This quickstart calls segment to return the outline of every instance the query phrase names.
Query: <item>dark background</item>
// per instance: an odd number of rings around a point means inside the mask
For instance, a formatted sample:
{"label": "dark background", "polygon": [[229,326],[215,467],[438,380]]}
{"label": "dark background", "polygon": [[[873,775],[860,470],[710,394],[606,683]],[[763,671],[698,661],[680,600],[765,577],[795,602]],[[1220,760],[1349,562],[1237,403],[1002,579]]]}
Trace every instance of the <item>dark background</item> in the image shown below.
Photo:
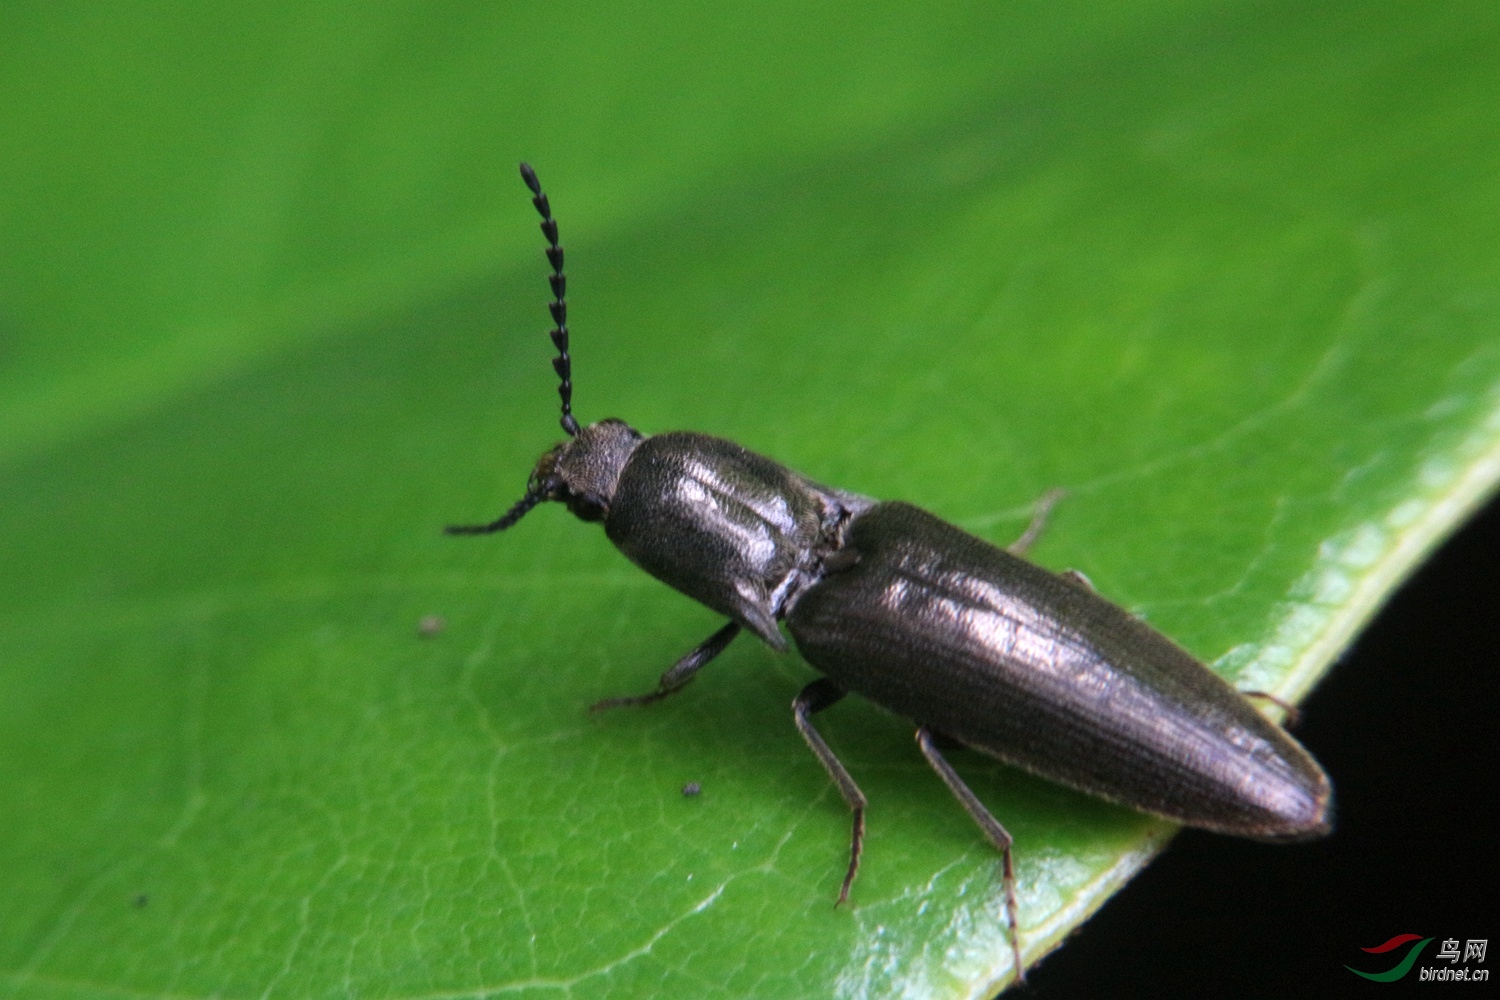
{"label": "dark background", "polygon": [[[1500,993],[1497,983],[1419,982],[1417,970],[1432,961],[1443,938],[1500,938],[1497,905],[1496,736],[1497,676],[1500,672],[1500,501],[1492,501],[1400,590],[1306,702],[1295,734],[1327,768],[1335,785],[1335,833],[1323,842],[1290,846],[1264,845],[1187,829],[1150,867],[1029,975],[1030,985],[1011,994],[1041,1000],[1069,997],[1316,997],[1422,995],[1486,996]],[[1360,951],[1404,932],[1434,937],[1407,978],[1387,985],[1364,980],[1345,970],[1347,965],[1373,972],[1391,968],[1407,948],[1372,956]],[[1489,954],[1483,967],[1500,981],[1500,956]]]}

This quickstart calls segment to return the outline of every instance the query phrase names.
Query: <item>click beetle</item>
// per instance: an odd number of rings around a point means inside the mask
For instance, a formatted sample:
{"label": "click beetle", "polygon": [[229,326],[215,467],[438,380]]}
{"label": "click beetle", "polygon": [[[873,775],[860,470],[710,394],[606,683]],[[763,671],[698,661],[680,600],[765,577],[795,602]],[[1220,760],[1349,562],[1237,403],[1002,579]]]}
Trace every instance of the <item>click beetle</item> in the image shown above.
{"label": "click beetle", "polygon": [[559,501],[583,521],[602,522],[607,536],[638,567],[727,618],[727,622],[668,669],[649,694],[599,701],[595,709],[654,702],[682,689],[745,629],[779,652],[788,648],[781,621],[807,661],[823,675],[800,691],[792,705],[795,724],[853,812],[850,860],[835,904],[845,902],[860,865],[867,799],[813,724],[813,716],[853,692],[914,723],[919,750],[1001,856],[1004,904],[1017,977],[1023,979],[1011,837],[944,758],[944,747],[965,746],[1075,789],[1186,825],[1255,839],[1287,841],[1318,837],[1330,831],[1331,784],[1323,770],[1296,740],[1207,667],[1135,616],[1098,595],[1079,573],[1054,574],[1022,559],[1048,503],[1018,543],[1002,550],[909,503],[881,501],[826,486],[728,440],[688,431],[644,435],[617,418],[583,426],[574,418],[563,252],[547,197],[529,164],[519,168],[541,218],[553,300],[550,305],[565,440],[541,455],[521,499],[491,524],[447,527],[451,534],[484,534],[508,529],[542,501]]}

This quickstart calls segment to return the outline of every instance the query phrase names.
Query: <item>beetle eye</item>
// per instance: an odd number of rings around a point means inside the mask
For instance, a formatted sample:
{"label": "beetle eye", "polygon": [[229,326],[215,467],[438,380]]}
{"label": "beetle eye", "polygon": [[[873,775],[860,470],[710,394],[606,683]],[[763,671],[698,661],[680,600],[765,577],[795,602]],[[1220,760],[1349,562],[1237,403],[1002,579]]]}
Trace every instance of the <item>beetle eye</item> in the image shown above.
{"label": "beetle eye", "polygon": [[604,520],[609,508],[596,497],[583,494],[568,493],[564,499],[567,507],[576,517],[586,522],[595,522]]}

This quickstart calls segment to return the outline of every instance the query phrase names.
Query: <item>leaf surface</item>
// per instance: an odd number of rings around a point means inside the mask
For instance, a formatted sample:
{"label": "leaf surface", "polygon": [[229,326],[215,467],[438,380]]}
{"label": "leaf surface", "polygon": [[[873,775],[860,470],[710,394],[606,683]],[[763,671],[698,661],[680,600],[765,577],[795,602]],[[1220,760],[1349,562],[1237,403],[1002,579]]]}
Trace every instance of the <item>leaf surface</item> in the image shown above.
{"label": "leaf surface", "polygon": [[[647,710],[588,716],[593,699],[640,691],[718,622],[627,564],[599,532],[545,507],[497,539],[445,539],[441,525],[496,517],[557,433],[539,240],[513,162],[530,158],[549,190],[567,250],[578,414],[728,436],[827,483],[923,506],[1000,545],[1019,534],[1038,495],[1069,490],[1033,557],[1075,569],[1241,685],[1300,697],[1407,571],[1493,488],[1500,465],[1500,193],[1496,9],[1486,4],[1136,4],[1080,15],[1051,5],[721,10],[674,4],[611,18],[585,5],[512,10],[420,5],[263,5],[209,15],[187,5],[22,11],[0,46],[0,602],[0,982],[17,997],[988,997],[1010,977],[995,857],[918,756],[907,724],[852,698],[819,722],[872,801],[866,855],[850,906],[831,906],[847,853],[847,812],[792,727],[787,704],[813,672],[742,638],[684,694]],[[1168,826],[961,754],[957,765],[1015,837],[1027,956],[1051,949],[1170,837]]]}

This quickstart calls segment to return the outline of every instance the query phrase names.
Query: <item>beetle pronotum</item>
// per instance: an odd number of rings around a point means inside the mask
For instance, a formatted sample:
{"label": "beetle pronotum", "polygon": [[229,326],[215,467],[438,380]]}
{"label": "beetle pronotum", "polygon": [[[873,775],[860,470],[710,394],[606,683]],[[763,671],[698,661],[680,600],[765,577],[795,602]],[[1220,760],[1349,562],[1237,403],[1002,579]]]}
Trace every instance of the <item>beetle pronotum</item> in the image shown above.
{"label": "beetle pronotum", "polygon": [[508,529],[542,501],[559,501],[583,521],[602,521],[608,538],[638,566],[729,620],[675,663],[648,694],[599,701],[594,709],[652,703],[680,690],[746,628],[778,652],[787,650],[782,620],[805,659],[824,675],[806,686],[791,705],[796,726],[853,813],[850,859],[836,902],[845,902],[860,865],[867,799],[815,727],[811,718],[852,691],[915,723],[919,751],[1001,855],[1004,904],[1017,977],[1023,978],[1011,837],[942,755],[944,743],[966,746],[1082,791],[1191,826],[1269,841],[1307,839],[1328,833],[1331,789],[1324,771],[1296,741],[1208,668],[1133,615],[1103,598],[1077,573],[1054,574],[1019,558],[1036,533],[1031,529],[1006,551],[907,503],[883,502],[823,485],[728,440],[686,431],[644,436],[617,418],[582,426],[574,419],[563,254],[547,197],[531,167],[520,165],[547,241],[562,428],[570,438],[547,451],[536,464],[522,498],[491,524],[448,527],[452,534],[484,534]]}

